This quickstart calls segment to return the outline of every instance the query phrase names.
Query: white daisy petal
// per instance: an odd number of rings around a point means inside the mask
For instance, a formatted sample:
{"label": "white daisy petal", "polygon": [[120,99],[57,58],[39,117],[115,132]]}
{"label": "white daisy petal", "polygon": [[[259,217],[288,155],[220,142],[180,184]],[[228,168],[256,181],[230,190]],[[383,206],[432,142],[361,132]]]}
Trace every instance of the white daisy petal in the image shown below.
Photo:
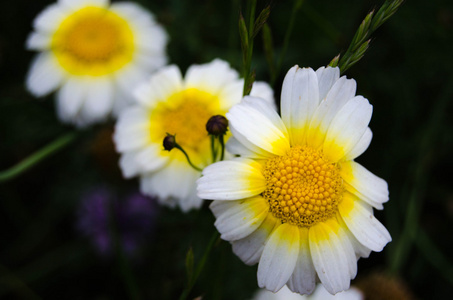
{"label": "white daisy petal", "polygon": [[96,122],[100,120],[104,120],[111,112],[113,100],[113,95],[114,91],[113,82],[108,78],[100,78],[92,81],[89,85],[87,92],[86,100],[83,105],[81,112],[81,116],[87,125]]}
{"label": "white daisy petal", "polygon": [[251,109],[256,110],[263,115],[270,121],[287,137],[288,137],[287,129],[278,114],[276,113],[275,108],[271,103],[264,101],[264,99],[250,96],[245,96],[240,104]]}
{"label": "white daisy petal", "polygon": [[228,63],[219,59],[215,59],[210,63],[202,65],[193,65],[189,67],[186,73],[185,80],[185,88],[201,88],[205,91],[215,95],[219,94],[226,84],[233,82],[238,78],[238,74],[236,70],[231,69]]}
{"label": "white daisy petal", "polygon": [[[336,81],[327,93],[325,101],[332,105],[336,105],[336,109],[333,109],[334,113],[340,109],[347,101],[351,99],[355,96],[356,92],[357,85],[355,79],[347,79],[345,75]],[[332,119],[332,116],[327,118]]]}
{"label": "white daisy petal", "polygon": [[119,164],[124,178],[131,178],[135,176],[139,173],[140,167],[137,165],[135,157],[136,154],[133,152],[129,152],[122,155],[121,156],[119,160]]}
{"label": "white daisy petal", "polygon": [[58,0],[58,2],[67,7],[73,9],[77,9],[85,6],[90,5],[96,6],[103,7],[107,6],[109,4],[109,0]]}
{"label": "white daisy petal", "polygon": [[[261,166],[252,160],[243,158],[235,158],[234,160],[218,162],[207,167],[202,172],[203,176],[197,181],[198,187],[198,196],[203,199],[220,200],[237,200],[255,196],[261,193],[266,187],[264,178],[261,172]],[[218,185],[219,181],[221,181],[223,185]]]}
{"label": "white daisy petal", "polygon": [[316,271],[320,280],[326,289],[328,291],[332,294],[349,289],[350,284],[349,268],[346,259],[345,261],[344,251],[340,240],[330,226],[322,222],[320,222],[309,229],[309,236],[310,250]]}
{"label": "white daisy petal", "polygon": [[136,152],[135,156],[136,164],[139,165],[141,173],[148,172],[152,172],[157,170],[161,168],[168,162],[169,158],[168,156],[163,156],[162,153],[163,152],[162,145],[154,143],[153,144],[149,144],[143,149]]}
{"label": "white daisy petal", "polygon": [[345,154],[355,147],[367,129],[372,113],[372,107],[366,99],[360,96],[357,96],[348,101],[337,113],[330,124],[323,147],[324,153],[331,161],[338,161],[344,158]]}
{"label": "white daisy petal", "polygon": [[227,151],[232,154],[235,155],[241,155],[239,156],[244,157],[251,158],[256,157],[259,155],[257,153],[251,150],[246,147],[235,138],[231,136],[225,146]]}
{"label": "white daisy petal", "polygon": [[58,64],[58,63],[52,55],[46,53],[42,53],[37,56],[34,60],[27,76],[26,84],[29,91],[36,96],[40,97],[48,94],[59,87],[62,83],[65,77],[65,73]]}
{"label": "white daisy petal", "polygon": [[[229,121],[232,132],[236,131],[240,132],[245,139],[250,143],[270,153],[277,155],[283,155],[290,148],[288,136],[286,129],[284,125],[279,118],[277,113],[265,102],[258,98],[246,97],[243,102],[232,107],[226,116]],[[236,136],[237,139],[242,142],[242,136]]]}
{"label": "white daisy petal", "polygon": [[342,218],[340,213],[337,213],[337,220],[347,237],[356,255],[357,260],[362,257],[366,258],[370,256],[371,250],[359,242],[352,232],[348,229],[347,230],[348,227]]}
{"label": "white daisy petal", "polygon": [[346,161],[355,159],[359,156],[364,153],[369,146],[371,142],[373,134],[372,133],[371,129],[368,127],[360,139],[357,143],[350,151],[345,154],[344,158]]}
{"label": "white daisy petal", "polygon": [[388,185],[386,181],[373,174],[361,165],[353,161],[341,163],[340,174],[346,184],[345,186],[347,190],[354,194],[374,207],[381,210],[384,206],[382,204],[388,201],[389,197]]}
{"label": "white daisy petal", "polygon": [[264,220],[256,230],[249,235],[243,238],[238,240],[232,241],[232,250],[242,261],[248,265],[253,265],[258,263],[263,251],[265,245],[267,240],[275,227],[282,223],[275,218],[269,212]]}
{"label": "white daisy petal", "polygon": [[178,67],[173,65],[163,68],[152,76],[149,82],[145,82],[135,88],[134,95],[139,103],[147,107],[152,108],[157,102],[162,101],[166,99],[172,95],[182,90],[183,82],[181,73]]}
{"label": "white daisy petal", "polygon": [[343,220],[359,242],[368,248],[376,252],[380,252],[387,243],[391,241],[391,236],[387,230],[373,215],[365,206],[367,205],[351,194],[346,193],[343,198],[342,202],[339,205],[339,211]]}
{"label": "white daisy petal", "polygon": [[132,106],[122,112],[118,119],[116,126],[116,131],[119,131],[132,129],[139,128],[143,126],[149,126],[149,111],[138,106]]}
{"label": "white daisy petal", "polygon": [[268,213],[268,203],[260,196],[255,196],[255,197],[234,201],[215,201],[209,206],[216,217],[214,225],[221,234],[221,238],[228,241],[232,241],[241,239],[249,235],[259,227],[266,217]]}
{"label": "white daisy petal", "polygon": [[[226,85],[220,92],[219,96],[222,100],[222,105],[221,109],[226,110],[239,103],[243,97],[243,85],[244,83],[243,78],[232,82]],[[250,93],[250,96],[263,99],[266,102],[271,105],[274,110],[276,109],[275,101],[272,88],[267,83],[258,81],[253,83],[252,89]]]}
{"label": "white daisy petal", "polygon": [[325,67],[321,67],[316,70],[316,74],[318,78],[319,90],[319,99],[322,100],[327,96],[327,94],[334,84],[339,78],[340,72],[339,68]]}
{"label": "white daisy petal", "polygon": [[283,121],[290,133],[291,141],[291,145],[302,145],[305,141],[305,134],[310,121],[319,103],[319,96],[318,79],[315,72],[310,68],[299,68],[298,66],[294,66],[287,74],[283,82],[281,98],[281,113]]}
{"label": "white daisy petal", "polygon": [[119,135],[119,133],[115,139],[117,152],[118,151],[134,151],[138,149],[142,148],[148,145],[148,141],[149,137],[146,131],[132,131],[128,134],[123,134]]}
{"label": "white daisy petal", "polygon": [[291,277],[287,284],[291,291],[300,293],[301,294],[311,294],[316,286],[316,274],[310,252],[309,243],[308,228],[300,228],[300,249],[298,258],[294,272]]}
{"label": "white daisy petal", "polygon": [[234,148],[243,152],[238,152],[237,154],[243,153],[247,153],[250,155],[245,155],[245,157],[249,157],[257,159],[262,158],[266,159],[274,156],[275,155],[263,149],[249,141],[245,135],[244,135],[234,127],[232,127],[230,122],[230,126],[229,129],[231,132],[233,136],[233,138],[237,140],[240,145],[234,145],[234,140],[232,146],[237,146]]}
{"label": "white daisy petal", "polygon": [[133,90],[137,85],[145,80],[147,72],[142,66],[136,65],[130,65],[125,67],[119,71],[114,74],[114,79],[119,88],[126,92],[131,94]]}
{"label": "white daisy petal", "polygon": [[[186,164],[188,163],[172,160],[174,161],[169,161],[167,165],[153,173],[140,177],[140,189],[144,194],[151,195],[159,195],[162,204],[172,204],[173,199],[178,199],[179,201],[183,201],[187,199],[193,200],[193,189],[195,186],[195,181],[199,178],[199,173]],[[185,207],[187,210],[195,207]],[[194,204],[201,205],[201,201]],[[173,188],[177,185],[177,189]]]}
{"label": "white daisy petal", "polygon": [[[154,17],[151,13],[147,12],[142,6],[136,3],[130,2],[115,2],[110,5],[110,9],[116,13],[132,21],[132,23],[139,24],[143,27],[149,26],[155,22]],[[102,1],[104,0],[99,0]]]}
{"label": "white daisy petal", "polygon": [[265,245],[258,267],[258,271],[257,275],[258,279],[258,284],[261,288],[265,288],[271,291],[276,292],[284,286],[291,276],[295,268],[299,253],[300,243],[300,235],[298,227],[287,223],[285,223],[277,227],[272,233]]}
{"label": "white daisy petal", "polygon": [[222,98],[221,105],[221,109],[225,111],[227,111],[234,105],[239,104],[243,97],[243,79],[239,79],[241,80],[236,80],[228,84],[220,90],[218,96],[221,100]]}
{"label": "white daisy petal", "polygon": [[199,176],[193,178],[196,179],[190,182],[191,184],[189,188],[189,191],[186,197],[178,199],[178,202],[183,212],[187,212],[191,210],[192,209],[198,209],[202,206],[203,202],[203,199],[199,198],[197,194],[195,182],[198,177]]}
{"label": "white daisy petal", "polygon": [[79,114],[81,109],[84,104],[89,87],[86,81],[74,78],[69,78],[67,81],[58,92],[56,97],[57,103],[57,110],[58,116],[62,121],[67,122],[74,122]]}
{"label": "white daisy petal", "polygon": [[42,12],[40,12],[33,22],[33,27],[37,30],[45,33],[49,33],[54,31],[65,18],[67,15],[67,9],[56,3],[54,3],[45,8]]}
{"label": "white daisy petal", "polygon": [[26,48],[30,50],[44,50],[50,47],[51,40],[51,36],[47,34],[32,32],[28,37],[26,43]]}
{"label": "white daisy petal", "polygon": [[150,144],[151,140],[149,132],[149,113],[137,106],[132,106],[122,112],[115,127],[115,131],[113,137],[117,151],[120,152],[134,151],[142,148]]}
{"label": "white daisy petal", "polygon": [[[335,222],[335,226],[339,229],[337,233],[340,242],[343,249],[344,259],[347,264],[349,271],[349,275],[351,279],[355,278],[357,274],[357,260],[355,250],[352,243],[349,239],[348,231],[349,231],[347,227],[337,226],[342,224],[337,220],[341,218],[337,212],[337,216]],[[335,229],[337,228],[332,228]]]}
{"label": "white daisy petal", "polygon": [[344,76],[335,81],[335,82],[328,92],[325,99],[319,105],[314,113],[310,123],[310,127],[307,140],[310,145],[316,148],[323,144],[329,127],[332,121],[339,111],[348,101],[354,97],[356,89],[356,82],[352,79],[348,79]]}
{"label": "white daisy petal", "polygon": [[276,108],[273,89],[271,88],[269,84],[264,82],[256,81],[255,83],[254,81],[252,88],[250,92],[250,96],[251,96],[263,99],[267,101],[272,107],[272,108],[276,110]]}

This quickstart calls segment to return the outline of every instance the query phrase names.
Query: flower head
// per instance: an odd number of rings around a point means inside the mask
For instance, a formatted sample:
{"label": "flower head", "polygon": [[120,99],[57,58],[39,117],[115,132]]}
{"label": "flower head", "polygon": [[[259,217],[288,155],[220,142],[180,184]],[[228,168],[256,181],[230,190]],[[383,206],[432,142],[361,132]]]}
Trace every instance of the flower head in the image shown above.
{"label": "flower head", "polygon": [[27,41],[27,48],[40,52],[35,59],[30,69],[27,79],[27,87],[34,96],[43,96],[59,88],[56,99],[59,118],[64,122],[73,123],[79,126],[84,126],[104,120],[113,110],[117,111],[127,104],[131,87],[137,82],[142,80],[152,72],[166,63],[165,49],[167,41],[167,36],[162,27],[156,24],[152,15],[136,4],[125,2],[109,4],[109,0],[61,0],[49,6],[37,16],[34,22],[34,29]]}
{"label": "flower head", "polygon": [[224,116],[220,115],[215,115],[210,118],[206,124],[206,131],[210,134],[215,136],[224,135],[225,135],[228,129],[228,121]]}
{"label": "flower head", "polygon": [[164,150],[169,151],[170,151],[176,146],[176,142],[175,135],[172,135],[167,133],[163,141],[163,144]]}
{"label": "flower head", "polygon": [[348,289],[352,278],[357,274],[357,258],[368,256],[371,250],[380,252],[391,239],[387,230],[373,215],[373,207],[382,209],[382,204],[388,200],[388,184],[354,161],[370,144],[372,135],[368,126],[373,108],[363,96],[355,96],[356,81],[339,76],[339,68],[321,68],[316,71],[296,66],[290,69],[283,82],[281,98],[281,117],[263,101],[254,97],[245,97],[241,103],[232,107],[227,116],[233,137],[227,145],[231,152],[242,157],[213,164],[204,169],[203,176],[198,181],[198,195],[202,198],[215,200],[210,207],[216,217],[215,225],[220,232],[223,239],[231,242],[235,253],[247,264],[258,264],[258,285],[275,292],[287,284],[292,291],[304,294],[313,292],[317,277],[331,294]]}
{"label": "flower head", "polygon": [[77,229],[84,235],[90,238],[98,252],[104,255],[110,255],[113,251],[113,244],[111,228],[111,222],[115,222],[121,244],[125,253],[131,256],[135,254],[146,237],[151,233],[157,211],[154,200],[138,193],[134,193],[129,195],[120,201],[113,194],[113,192],[106,188],[98,188],[86,194],[82,199],[78,213],[78,218]]}
{"label": "flower head", "polygon": [[[201,65],[193,65],[188,69],[184,79],[176,66],[168,66],[155,73],[148,82],[136,88],[135,94],[137,102],[134,106],[124,111],[119,117],[116,127],[114,137],[117,151],[121,153],[120,165],[125,177],[140,176],[141,191],[146,194],[159,196],[160,201],[164,204],[172,206],[178,204],[183,211],[199,207],[203,201],[196,194],[196,181],[200,176],[200,172],[196,171],[187,163],[187,159],[181,151],[174,151],[169,152],[162,149],[162,141],[168,133],[176,136],[177,143],[184,149],[195,166],[204,167],[212,162],[210,139],[205,128],[207,122],[213,115],[224,114],[235,104],[239,103],[242,97],[242,89],[243,81],[239,78],[239,74],[224,61],[217,59],[210,63]],[[252,90],[252,94],[263,97],[265,103],[273,103],[273,92],[266,83],[256,82]]]}

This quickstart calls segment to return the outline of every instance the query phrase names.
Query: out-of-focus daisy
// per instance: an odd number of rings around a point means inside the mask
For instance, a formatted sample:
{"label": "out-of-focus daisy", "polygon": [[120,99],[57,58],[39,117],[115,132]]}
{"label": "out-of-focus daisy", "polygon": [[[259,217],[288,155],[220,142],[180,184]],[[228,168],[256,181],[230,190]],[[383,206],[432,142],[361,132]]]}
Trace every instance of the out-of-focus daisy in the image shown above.
{"label": "out-of-focus daisy", "polygon": [[158,208],[155,199],[146,197],[137,192],[129,195],[121,199],[117,198],[111,190],[103,187],[99,187],[85,194],[82,199],[78,212],[77,230],[83,235],[91,239],[95,248],[100,254],[108,256],[113,252],[114,246],[112,236],[112,224],[115,224],[121,246],[126,254],[130,256],[135,256],[147,237],[152,233]]}
{"label": "out-of-focus daisy", "polygon": [[[184,155],[179,150],[164,151],[162,143],[167,133],[176,135],[176,142],[184,148],[194,165],[202,168],[212,163],[210,138],[206,131],[206,123],[213,115],[223,115],[235,104],[239,103],[242,97],[243,80],[239,79],[239,74],[224,61],[217,59],[210,63],[201,65],[194,65],[188,68],[184,80],[178,67],[174,66],[165,67],[153,75],[149,81],[138,87],[135,93],[137,103],[120,114],[116,127],[114,137],[117,151],[121,153],[120,165],[125,177],[140,176],[141,191],[146,194],[157,195],[162,203],[172,206],[178,204],[183,211],[199,207],[203,201],[196,194],[196,180],[202,175],[189,165]],[[251,93],[264,99],[268,106],[274,106],[273,91],[267,84],[260,82],[255,82]]]}
{"label": "out-of-focus daisy", "polygon": [[43,96],[59,88],[56,98],[58,115],[63,122],[73,123],[80,127],[104,120],[114,110],[118,110],[127,104],[130,91],[138,81],[142,80],[152,72],[166,63],[165,49],[167,42],[167,35],[161,26],[156,23],[153,16],[137,4],[126,2],[121,2],[110,4],[108,0],[61,0],[50,5],[38,15],[34,21],[34,30],[27,39],[27,48],[40,52],[35,59],[30,68],[26,83],[30,92],[36,96]]}
{"label": "out-of-focus daisy", "polygon": [[334,295],[329,294],[325,288],[321,285],[317,285],[317,286],[313,294],[308,296],[295,293],[289,290],[287,286],[284,286],[282,289],[275,293],[264,289],[260,289],[260,290],[256,292],[252,300],[360,300],[364,299],[363,293],[359,289],[352,287],[346,291],[340,292]]}
{"label": "out-of-focus daisy", "polygon": [[354,161],[369,146],[372,135],[368,126],[372,113],[372,107],[363,96],[355,96],[356,81],[339,76],[339,68],[321,68],[316,71],[296,66],[290,69],[283,82],[281,98],[281,117],[262,100],[248,96],[226,114],[234,137],[230,150],[242,157],[216,163],[204,169],[203,176],[198,182],[198,195],[202,198],[216,200],[210,206],[216,218],[215,224],[223,239],[231,242],[235,253],[247,264],[258,263],[258,286],[276,292],[286,284],[292,291],[308,295],[314,290],[317,276],[329,292],[333,294],[348,289],[352,278],[357,274],[357,258],[369,256],[370,251],[381,251],[391,238],[387,230],[373,215],[373,207],[382,209],[382,204],[388,200],[388,184]]}

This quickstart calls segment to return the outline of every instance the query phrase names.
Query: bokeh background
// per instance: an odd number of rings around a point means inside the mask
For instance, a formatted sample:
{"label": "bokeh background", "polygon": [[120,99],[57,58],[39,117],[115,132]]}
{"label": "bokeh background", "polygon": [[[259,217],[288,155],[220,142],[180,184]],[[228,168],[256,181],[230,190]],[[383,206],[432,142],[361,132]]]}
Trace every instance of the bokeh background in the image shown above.
{"label": "bokeh background", "polygon": [[[57,121],[52,95],[37,100],[25,90],[24,81],[34,53],[25,50],[24,44],[34,18],[51,0],[17,0],[0,2],[0,170],[6,169],[63,135],[75,132],[75,140],[63,149],[13,180],[0,183],[0,299],[178,299],[187,282],[185,261],[188,250],[193,249],[195,264],[199,262],[214,231],[214,218],[205,204],[201,210],[184,214],[177,209],[158,207],[154,199],[137,196],[138,181],[122,179],[112,141],[113,121],[81,131]],[[405,2],[396,14],[373,35],[370,48],[363,59],[344,74],[358,82],[357,93],[366,97],[375,108],[370,126],[374,134],[372,146],[357,160],[389,183],[390,199],[384,210],[374,212],[390,231],[393,241],[381,252],[359,261],[359,273],[353,284],[364,289],[368,299],[449,299],[453,293],[453,155],[453,124],[452,120],[453,82],[453,3],[448,0],[411,0]],[[241,52],[237,26],[239,10],[245,10],[245,1],[159,0],[138,2],[154,13],[171,38],[168,48],[169,61],[185,70],[191,64],[208,62],[217,57],[229,61],[234,68],[241,69]],[[334,56],[346,50],[359,24],[370,10],[379,7],[383,1],[373,0],[318,1],[306,0],[297,15],[281,70],[274,84],[275,94],[278,100],[284,74],[293,65],[317,67],[328,64]],[[249,299],[257,288],[255,267],[245,266],[232,252],[229,243],[222,241],[216,243],[189,298],[201,296],[205,299]],[[271,10],[269,21],[276,55],[280,54],[294,1],[258,1],[258,11],[270,2]],[[256,68],[257,80],[270,80],[270,75],[263,51],[261,34],[256,38],[252,67]],[[118,253],[118,243],[123,246],[123,253]]]}

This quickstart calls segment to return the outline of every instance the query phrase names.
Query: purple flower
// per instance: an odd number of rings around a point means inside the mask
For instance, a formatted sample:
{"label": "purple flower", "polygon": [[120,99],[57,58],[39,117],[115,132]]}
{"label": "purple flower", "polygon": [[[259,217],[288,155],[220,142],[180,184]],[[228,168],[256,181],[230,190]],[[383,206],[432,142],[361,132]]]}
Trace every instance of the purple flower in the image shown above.
{"label": "purple flower", "polygon": [[155,199],[144,196],[137,192],[122,198],[118,198],[112,191],[106,188],[97,188],[87,193],[82,198],[78,212],[77,230],[83,235],[91,239],[92,243],[100,254],[107,256],[111,255],[114,251],[114,245],[112,237],[112,225],[114,225],[123,250],[129,256],[134,256],[140,247],[151,234],[154,226],[157,209]]}

